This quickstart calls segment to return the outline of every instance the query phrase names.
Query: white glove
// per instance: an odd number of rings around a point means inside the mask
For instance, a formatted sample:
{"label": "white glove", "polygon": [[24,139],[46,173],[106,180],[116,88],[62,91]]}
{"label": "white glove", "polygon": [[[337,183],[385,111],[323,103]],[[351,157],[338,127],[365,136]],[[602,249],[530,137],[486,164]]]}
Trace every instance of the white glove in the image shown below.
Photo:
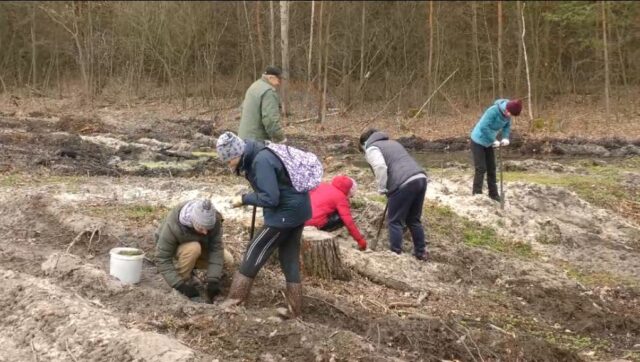
{"label": "white glove", "polygon": [[510,144],[509,139],[502,139],[500,143],[500,146],[508,146]]}
{"label": "white glove", "polygon": [[496,141],[498,140],[494,141],[492,147],[495,148],[500,147],[501,144],[500,141]]}

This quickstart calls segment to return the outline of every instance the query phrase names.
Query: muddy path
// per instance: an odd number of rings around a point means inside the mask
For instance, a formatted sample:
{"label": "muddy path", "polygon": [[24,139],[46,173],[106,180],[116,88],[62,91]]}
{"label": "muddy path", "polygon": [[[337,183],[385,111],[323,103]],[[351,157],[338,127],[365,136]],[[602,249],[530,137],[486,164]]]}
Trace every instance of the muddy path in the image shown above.
{"label": "muddy path", "polygon": [[[312,277],[305,278],[303,318],[299,321],[277,319],[274,309],[283,305],[284,281],[276,263],[269,263],[258,277],[247,305],[224,312],[215,304],[195,304],[168,288],[152,263],[155,250],[152,235],[159,220],[175,203],[195,197],[210,197],[225,217],[224,245],[236,261],[226,266],[223,284],[225,293],[249,237],[245,226],[252,215],[249,208],[231,209],[228,200],[248,186],[243,180],[230,176],[211,152],[217,130],[203,129],[199,120],[145,122],[127,128],[119,124],[72,118],[61,120],[0,120],[1,160],[0,189],[0,329],[17,331],[14,335],[0,337],[9,360],[185,360],[409,360],[640,360],[640,257],[640,229],[634,215],[640,177],[634,158],[615,158],[612,151],[629,145],[605,144],[612,162],[598,166],[525,159],[509,163],[508,200],[504,211],[486,197],[469,195],[470,173],[467,165],[453,162],[431,172],[424,218],[434,260],[427,264],[416,261],[407,252],[399,257],[387,251],[385,232],[377,251],[361,253],[344,230],[336,232],[345,265],[353,272],[351,281],[328,281]],[[355,219],[368,241],[375,237],[385,201],[375,194],[369,169],[363,168],[348,136],[328,137],[323,143],[308,136],[293,139],[322,154],[327,178],[343,172],[357,179],[361,190],[353,201]],[[141,283],[127,287],[109,276],[109,250],[117,245],[143,248],[151,262],[144,262]],[[608,185],[617,199],[592,198],[601,193],[588,193],[593,180]],[[403,248],[409,253],[412,242],[407,237]]]}

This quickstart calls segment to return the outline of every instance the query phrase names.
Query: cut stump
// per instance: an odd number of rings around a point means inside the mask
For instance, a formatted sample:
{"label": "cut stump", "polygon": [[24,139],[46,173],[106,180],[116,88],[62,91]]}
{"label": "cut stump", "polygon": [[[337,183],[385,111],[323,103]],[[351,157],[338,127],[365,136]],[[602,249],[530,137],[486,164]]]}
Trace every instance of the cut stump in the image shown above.
{"label": "cut stump", "polygon": [[302,270],[305,275],[318,277],[329,280],[351,280],[350,270],[342,263],[339,245],[332,234],[312,227],[305,227],[302,237],[301,254],[301,262]]}

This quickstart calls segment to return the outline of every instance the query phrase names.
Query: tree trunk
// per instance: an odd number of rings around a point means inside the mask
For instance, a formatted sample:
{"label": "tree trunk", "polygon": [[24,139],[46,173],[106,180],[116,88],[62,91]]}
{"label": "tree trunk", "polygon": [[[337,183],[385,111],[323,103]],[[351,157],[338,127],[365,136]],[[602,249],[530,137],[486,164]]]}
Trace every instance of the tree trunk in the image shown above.
{"label": "tree trunk", "polygon": [[335,239],[331,233],[318,230],[314,228],[305,228],[302,235],[301,256],[301,261],[303,273],[307,276],[313,276],[329,280],[351,280],[350,270],[343,265],[339,244]]}
{"label": "tree trunk", "polygon": [[531,88],[530,75],[525,38],[526,29],[525,22],[524,10],[525,10],[526,3],[523,3],[521,10],[522,32],[521,39],[526,71],[527,80],[528,98],[528,110],[530,125],[530,131],[533,118],[533,114],[532,110],[534,105],[532,97]]}
{"label": "tree trunk", "polygon": [[327,106],[326,107],[327,99],[327,88],[329,55],[330,33],[331,13],[330,8],[330,4],[327,4],[327,21],[325,29],[326,33],[324,39],[324,66],[323,83],[322,92],[321,113],[320,122],[322,123],[325,121]]}
{"label": "tree trunk", "polygon": [[503,31],[502,3],[502,1],[498,0],[497,3],[497,10],[498,28],[497,49],[498,71],[498,93],[499,97],[504,97],[503,69],[502,51]]}
{"label": "tree trunk", "polygon": [[318,58],[317,79],[318,77],[317,86],[317,94],[318,98],[317,109],[317,119],[320,123],[322,116],[322,76],[323,44],[322,40],[323,29],[324,7],[325,2],[320,0],[320,7],[318,32]]}
{"label": "tree trunk", "polygon": [[270,63],[271,65],[275,65],[275,19],[273,1],[269,1],[270,13]]}
{"label": "tree trunk", "polygon": [[361,83],[364,82],[364,73],[365,67],[364,63],[365,49],[365,34],[366,26],[365,28],[366,20],[366,1],[363,1],[362,4],[361,26],[360,59],[360,70],[359,79]]}
{"label": "tree trunk", "polygon": [[314,27],[315,7],[316,3],[315,0],[312,0],[311,5],[310,29],[309,46],[307,73],[307,81],[310,86],[311,83],[311,75],[312,57],[313,43]]}
{"label": "tree trunk", "polygon": [[605,96],[606,118],[608,121],[610,113],[610,85],[609,62],[608,51],[607,28],[606,1],[601,1],[602,19],[602,32],[603,40],[604,62],[605,81],[604,88]]}
{"label": "tree trunk", "polygon": [[37,88],[37,68],[36,55],[37,57],[36,48],[36,39],[35,28],[36,24],[35,19],[35,15],[36,5],[33,3],[31,11],[31,33],[32,59],[31,65],[32,69],[31,83],[33,88]]}
{"label": "tree trunk", "polygon": [[427,94],[430,94],[433,88],[433,34],[434,36],[433,27],[433,1],[429,1],[428,4],[429,8],[428,25],[429,37],[429,41],[427,61],[427,82],[425,82],[427,85]]}
{"label": "tree trunk", "polygon": [[487,38],[487,43],[490,57],[489,62],[491,74],[492,94],[492,99],[496,99],[496,86],[494,66],[493,49],[489,30],[486,18],[486,16],[483,16],[483,21],[485,26],[485,30]]}
{"label": "tree trunk", "polygon": [[284,116],[286,125],[286,119],[289,112],[288,95],[287,84],[289,80],[289,41],[288,37],[289,23],[289,1],[280,1],[281,43],[282,65],[283,77],[281,86],[282,98],[282,112]]}
{"label": "tree trunk", "polygon": [[[515,93],[519,96],[521,93],[520,87],[521,83],[521,76],[523,51],[522,46],[518,46],[518,54],[516,70],[515,79]],[[520,17],[521,9],[521,1],[519,0],[516,3],[516,17],[518,20],[518,31],[519,29],[518,35],[522,33],[523,25]]]}
{"label": "tree trunk", "polygon": [[475,53],[475,58],[477,73],[477,97],[478,107],[481,107],[482,81],[482,72],[481,61],[480,57],[478,36],[477,15],[477,3],[474,1],[471,2],[472,10],[472,35]]}
{"label": "tree trunk", "polygon": [[[251,26],[249,18],[247,6],[246,1],[243,1],[243,7],[247,26],[248,36],[251,54],[252,55],[253,67],[253,79],[256,79],[258,77],[256,59],[255,52],[252,35]],[[255,3],[259,5],[259,2]]]}
{"label": "tree trunk", "polygon": [[255,10],[256,26],[256,32],[258,47],[260,54],[260,65],[259,69],[264,68],[265,64],[265,59],[263,39],[262,26],[261,14],[262,2],[256,2]]}

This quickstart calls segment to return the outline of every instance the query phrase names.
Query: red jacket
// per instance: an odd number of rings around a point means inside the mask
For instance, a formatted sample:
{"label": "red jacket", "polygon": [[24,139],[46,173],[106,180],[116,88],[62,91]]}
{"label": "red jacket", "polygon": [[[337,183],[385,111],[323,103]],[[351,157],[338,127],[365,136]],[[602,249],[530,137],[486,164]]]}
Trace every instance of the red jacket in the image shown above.
{"label": "red jacket", "polygon": [[330,215],[337,211],[340,217],[351,235],[358,244],[361,249],[366,248],[366,241],[355,224],[351,215],[350,204],[348,197],[349,192],[353,184],[351,179],[345,176],[335,176],[331,184],[327,183],[322,183],[316,188],[309,192],[312,206],[312,218],[305,223],[306,226],[313,226],[320,228],[326,224]]}

